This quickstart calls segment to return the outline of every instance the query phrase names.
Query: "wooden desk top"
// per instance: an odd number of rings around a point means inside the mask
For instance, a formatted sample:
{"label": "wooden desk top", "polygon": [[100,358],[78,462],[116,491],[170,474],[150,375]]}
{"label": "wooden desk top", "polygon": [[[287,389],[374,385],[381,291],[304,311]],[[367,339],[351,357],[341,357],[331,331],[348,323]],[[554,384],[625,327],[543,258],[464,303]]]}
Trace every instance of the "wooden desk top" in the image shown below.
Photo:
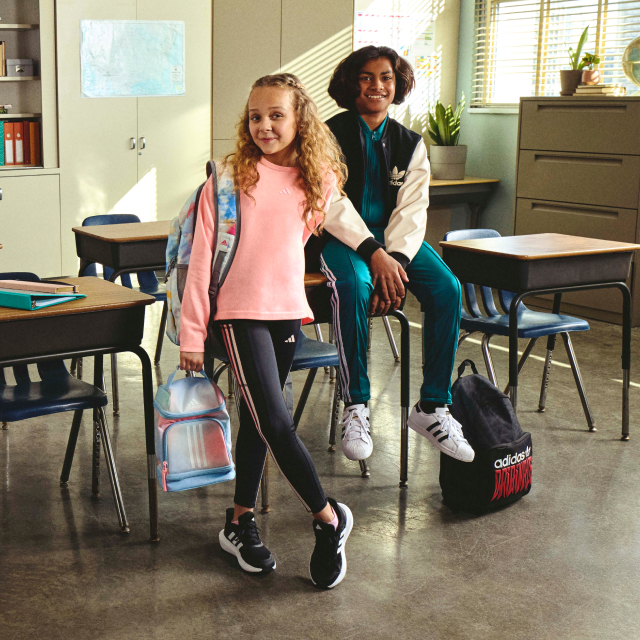
{"label": "wooden desk top", "polygon": [[478,178],[467,176],[462,180],[438,180],[430,179],[430,187],[435,186],[456,186],[468,184],[498,183],[499,179],[482,178]]}
{"label": "wooden desk top", "polygon": [[75,227],[72,229],[74,233],[100,239],[112,243],[120,243],[140,241],[163,240],[167,240],[171,222],[167,220],[163,221],[118,224]]}
{"label": "wooden desk top", "polygon": [[640,245],[559,234],[546,233],[537,234],[457,241],[441,241],[440,246],[493,255],[508,257],[524,261],[585,255],[635,251],[640,249]]}
{"label": "wooden desk top", "polygon": [[322,285],[328,282],[328,278],[321,273],[317,273],[305,273],[304,282],[305,287],[317,286]]}
{"label": "wooden desk top", "polygon": [[4,307],[0,307],[0,322],[41,318],[50,316],[74,314],[101,311],[153,304],[155,300],[152,296],[112,283],[96,277],[63,278],[63,282],[78,285],[78,292],[86,295],[87,297],[57,305],[29,311]]}

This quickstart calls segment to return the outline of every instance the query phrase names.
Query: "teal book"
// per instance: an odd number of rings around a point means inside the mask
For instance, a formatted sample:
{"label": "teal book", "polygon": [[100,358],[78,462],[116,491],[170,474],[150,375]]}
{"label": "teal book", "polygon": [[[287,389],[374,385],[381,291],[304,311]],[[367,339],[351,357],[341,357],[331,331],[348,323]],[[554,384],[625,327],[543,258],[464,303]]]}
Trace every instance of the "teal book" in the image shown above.
{"label": "teal book", "polygon": [[5,166],[5,148],[4,137],[5,139],[4,130],[4,120],[0,120],[0,142],[1,140],[0,149],[0,166]]}
{"label": "teal book", "polygon": [[26,310],[34,310],[86,297],[84,294],[74,294],[70,293],[54,294],[50,294],[10,290],[0,289],[0,307],[7,307]]}

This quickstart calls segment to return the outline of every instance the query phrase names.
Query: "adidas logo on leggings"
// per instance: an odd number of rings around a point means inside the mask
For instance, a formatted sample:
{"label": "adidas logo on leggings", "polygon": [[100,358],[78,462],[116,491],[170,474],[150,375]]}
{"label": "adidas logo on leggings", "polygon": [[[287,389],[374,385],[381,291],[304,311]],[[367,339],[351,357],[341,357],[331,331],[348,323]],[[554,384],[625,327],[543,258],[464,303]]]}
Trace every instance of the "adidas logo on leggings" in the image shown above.
{"label": "adidas logo on leggings", "polygon": [[294,335],[292,335],[284,342],[289,343],[295,343],[295,339]]}

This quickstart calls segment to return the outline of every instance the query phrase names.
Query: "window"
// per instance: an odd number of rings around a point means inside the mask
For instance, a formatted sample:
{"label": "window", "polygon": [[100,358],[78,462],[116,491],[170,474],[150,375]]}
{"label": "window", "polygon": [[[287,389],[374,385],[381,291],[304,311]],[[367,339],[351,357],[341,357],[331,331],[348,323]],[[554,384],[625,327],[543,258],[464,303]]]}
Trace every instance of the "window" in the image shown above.
{"label": "window", "polygon": [[589,35],[583,51],[597,54],[601,60],[599,67],[603,78],[602,82],[620,84],[626,87],[628,94],[637,91],[637,87],[626,78],[621,67],[621,57],[627,45],[640,34],[640,0],[622,0],[614,2],[606,0],[475,0],[475,33],[471,107],[512,106],[523,96],[558,96],[560,89],[559,69],[569,69],[568,46],[575,48],[585,27],[589,25]]}

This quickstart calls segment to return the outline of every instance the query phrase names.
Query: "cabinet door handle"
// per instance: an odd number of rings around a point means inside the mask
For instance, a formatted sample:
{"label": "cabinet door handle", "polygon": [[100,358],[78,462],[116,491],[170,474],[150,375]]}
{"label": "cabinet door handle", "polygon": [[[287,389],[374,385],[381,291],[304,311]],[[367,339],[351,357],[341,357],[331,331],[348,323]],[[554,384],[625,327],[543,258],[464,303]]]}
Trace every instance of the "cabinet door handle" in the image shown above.
{"label": "cabinet door handle", "polygon": [[2,200],[2,196],[3,196],[2,192],[2,188],[0,188],[0,200]]}
{"label": "cabinet door handle", "polygon": [[130,140],[130,148],[131,150],[135,150],[136,148],[136,141],[135,137],[132,137]]}
{"label": "cabinet door handle", "polygon": [[141,149],[145,149],[146,147],[146,142],[145,137],[140,137],[140,147]]}

